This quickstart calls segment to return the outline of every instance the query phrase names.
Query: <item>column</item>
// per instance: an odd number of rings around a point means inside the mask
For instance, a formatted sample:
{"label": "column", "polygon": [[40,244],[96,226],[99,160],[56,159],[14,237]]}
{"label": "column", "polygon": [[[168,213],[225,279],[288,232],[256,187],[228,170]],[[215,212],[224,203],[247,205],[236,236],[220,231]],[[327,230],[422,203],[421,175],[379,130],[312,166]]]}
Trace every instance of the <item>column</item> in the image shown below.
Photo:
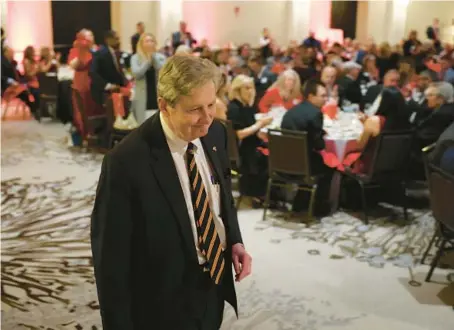
{"label": "column", "polygon": [[[121,48],[126,51],[132,51],[131,40],[131,36],[136,33],[136,25],[139,21],[144,23],[146,32],[149,32],[153,34],[157,37],[158,31],[159,10],[157,1],[111,1],[111,21],[112,29],[119,33],[121,42]],[[159,45],[163,45],[160,42]]]}
{"label": "column", "polygon": [[53,43],[52,21],[51,4],[50,0],[45,0],[41,1],[7,1],[6,30],[8,45],[12,47],[18,54],[16,60],[21,60],[23,51],[27,46],[31,45],[38,49],[43,46],[52,47]]}
{"label": "column", "polygon": [[289,28],[288,27],[289,35],[289,40],[295,40],[300,43],[308,36],[310,28],[311,18],[311,0],[292,0],[289,4],[289,12],[288,16]]}
{"label": "column", "polygon": [[388,1],[368,1],[368,16],[367,33],[368,37],[372,37],[376,43],[380,43],[384,41],[388,41],[389,22],[390,22],[388,11],[389,3]]}
{"label": "column", "polygon": [[390,13],[389,18],[388,27],[389,25],[387,38],[389,43],[393,45],[397,43],[404,38],[406,38],[405,33],[405,29],[407,17],[407,13],[408,7],[410,0],[393,0],[392,3],[388,3],[388,13]]}
{"label": "column", "polygon": [[157,37],[159,43],[162,44],[171,38],[171,34],[179,29],[179,24],[183,19],[183,0],[162,0],[158,3],[158,17],[159,19]]}

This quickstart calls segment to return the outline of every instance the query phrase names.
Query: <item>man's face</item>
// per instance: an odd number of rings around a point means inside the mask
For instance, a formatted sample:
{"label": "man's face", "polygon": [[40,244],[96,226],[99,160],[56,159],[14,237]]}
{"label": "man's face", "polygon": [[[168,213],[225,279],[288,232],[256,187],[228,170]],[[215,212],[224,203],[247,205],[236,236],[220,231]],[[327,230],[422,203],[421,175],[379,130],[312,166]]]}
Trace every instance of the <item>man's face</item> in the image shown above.
{"label": "man's face", "polygon": [[430,87],[425,91],[425,95],[427,102],[427,104],[428,108],[432,109],[436,109],[441,105],[443,104],[443,100],[442,99],[438,94],[438,92],[436,88]]}
{"label": "man's face", "polygon": [[141,23],[137,25],[137,32],[140,34],[144,33],[145,29],[145,28],[144,24]]}
{"label": "man's face", "polygon": [[398,74],[391,74],[387,76],[385,76],[383,85],[385,86],[383,87],[398,87],[400,78]]}
{"label": "man's face", "polygon": [[316,95],[310,94],[308,98],[308,101],[318,108],[322,108],[324,106],[328,99],[326,88],[322,86],[318,85],[317,87],[317,91]]}
{"label": "man's face", "polygon": [[334,83],[335,82],[337,73],[335,68],[330,67],[326,67],[322,72],[321,80],[325,85],[332,86]]}
{"label": "man's face", "polygon": [[204,85],[194,89],[190,95],[186,96],[180,96],[175,106],[170,106],[164,99],[159,99],[159,107],[173,132],[181,139],[189,142],[206,135],[213,121],[216,110],[215,104],[216,102],[216,90],[214,82],[210,81]]}
{"label": "man's face", "polygon": [[253,61],[249,61],[248,63],[248,67],[256,74],[258,74],[260,71],[261,67],[257,62]]}
{"label": "man's face", "polygon": [[120,39],[117,33],[114,33],[114,35],[108,39],[108,42],[109,46],[117,50],[118,49],[120,48]]}
{"label": "man's face", "polygon": [[420,91],[425,91],[431,82],[431,79],[428,77],[424,76],[420,76],[419,75],[417,84]]}

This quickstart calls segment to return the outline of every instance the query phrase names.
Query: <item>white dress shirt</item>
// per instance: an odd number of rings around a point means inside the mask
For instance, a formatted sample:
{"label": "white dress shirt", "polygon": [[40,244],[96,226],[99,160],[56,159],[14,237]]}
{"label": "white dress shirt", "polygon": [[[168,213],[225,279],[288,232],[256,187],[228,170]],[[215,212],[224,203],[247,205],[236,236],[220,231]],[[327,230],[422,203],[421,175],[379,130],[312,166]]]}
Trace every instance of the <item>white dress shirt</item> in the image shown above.
{"label": "white dress shirt", "polygon": [[[194,242],[200,265],[206,263],[206,259],[202,254],[198,244],[198,236],[191,194],[189,178],[186,163],[186,153],[188,142],[181,139],[175,135],[165,121],[161,112],[160,118],[165,136],[176,168],[181,186],[184,196],[193,234]],[[220,215],[220,188],[219,184],[213,184],[212,181],[213,174],[211,170],[200,139],[197,139],[191,142],[196,146],[194,156],[198,170],[201,176],[205,188],[216,229],[220,239],[222,248],[225,250],[226,246],[226,239],[225,228]]]}

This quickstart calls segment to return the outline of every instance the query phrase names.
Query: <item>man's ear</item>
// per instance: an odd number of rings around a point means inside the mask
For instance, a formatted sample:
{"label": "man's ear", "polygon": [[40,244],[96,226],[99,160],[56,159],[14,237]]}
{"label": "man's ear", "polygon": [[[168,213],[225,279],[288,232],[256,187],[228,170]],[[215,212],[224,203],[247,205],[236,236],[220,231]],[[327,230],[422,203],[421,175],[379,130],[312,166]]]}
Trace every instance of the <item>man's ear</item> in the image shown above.
{"label": "man's ear", "polygon": [[161,97],[159,97],[158,100],[158,107],[161,113],[162,113],[167,116],[168,114],[168,106],[169,108],[167,101],[165,100]]}

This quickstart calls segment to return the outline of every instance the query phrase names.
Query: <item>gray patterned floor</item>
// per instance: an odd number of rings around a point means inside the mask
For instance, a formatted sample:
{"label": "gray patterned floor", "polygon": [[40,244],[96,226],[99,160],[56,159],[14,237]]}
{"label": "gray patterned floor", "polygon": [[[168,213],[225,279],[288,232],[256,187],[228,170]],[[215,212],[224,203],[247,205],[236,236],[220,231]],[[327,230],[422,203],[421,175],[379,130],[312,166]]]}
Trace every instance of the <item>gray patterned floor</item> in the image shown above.
{"label": "gray patterned floor", "polygon": [[[248,249],[253,256],[254,275],[237,286],[240,308],[240,319],[236,320],[231,309],[227,308],[223,329],[256,329],[264,330],[293,329],[316,330],[329,329],[446,330],[454,328],[454,312],[450,306],[454,304],[454,286],[446,279],[450,271],[437,269],[434,276],[435,283],[426,284],[423,280],[428,267],[417,264],[433,232],[433,220],[426,210],[412,210],[413,219],[408,225],[396,219],[391,221],[385,216],[374,221],[368,226],[349,214],[341,213],[323,219],[319,222],[302,224],[283,220],[280,214],[271,215],[269,221],[261,222],[261,210],[241,209],[239,214],[243,235]],[[101,329],[89,249],[89,219],[101,157],[68,149],[63,126],[54,123],[18,122],[4,122],[2,128],[2,329]]]}

